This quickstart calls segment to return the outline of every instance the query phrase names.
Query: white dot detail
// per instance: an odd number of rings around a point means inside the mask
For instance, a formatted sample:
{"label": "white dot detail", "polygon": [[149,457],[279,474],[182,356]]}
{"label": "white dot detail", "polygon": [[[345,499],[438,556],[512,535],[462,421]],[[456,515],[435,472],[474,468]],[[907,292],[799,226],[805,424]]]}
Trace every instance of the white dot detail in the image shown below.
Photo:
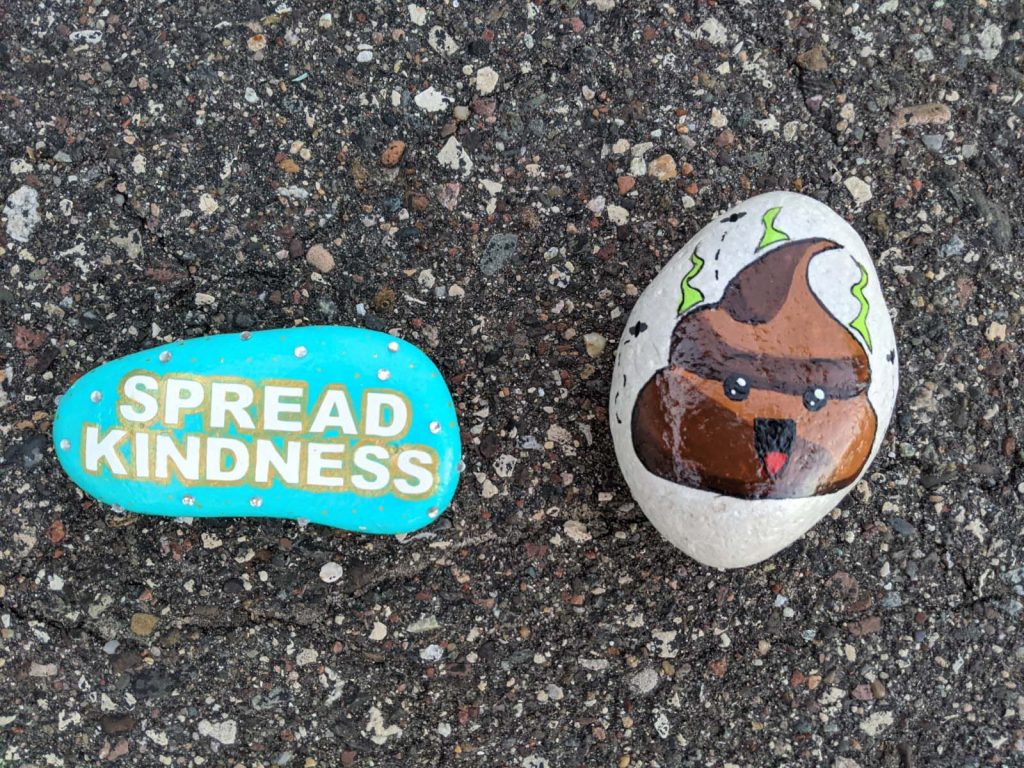
{"label": "white dot detail", "polygon": [[388,345],[389,352],[390,351],[396,354],[399,350],[399,345],[397,341],[391,341]]}
{"label": "white dot detail", "polygon": [[378,369],[377,378],[381,381],[388,381],[391,377],[391,372],[387,369]]}
{"label": "white dot detail", "polygon": [[814,390],[814,394],[817,399],[821,400],[825,398],[825,392],[821,388],[817,388]]}
{"label": "white dot detail", "polygon": [[257,496],[253,496],[249,502],[251,507],[255,508],[259,508],[262,506],[263,502],[262,498]]}
{"label": "white dot detail", "polygon": [[172,354],[168,351],[165,350],[159,354],[158,358],[160,362],[165,363],[169,362],[172,358]]}
{"label": "white dot detail", "polygon": [[747,381],[743,378],[737,378],[736,382],[738,386],[742,387],[746,385]]}
{"label": "white dot detail", "polygon": [[61,449],[66,451],[71,448],[71,441],[65,438],[61,440],[59,444]]}
{"label": "white dot detail", "polygon": [[432,421],[429,425],[429,429],[431,433],[435,434],[439,434],[442,429],[440,422],[436,421]]}
{"label": "white dot detail", "polygon": [[252,335],[250,331],[245,331],[241,333],[241,340],[244,341],[248,341],[251,337]]}
{"label": "white dot detail", "polygon": [[308,353],[307,347],[299,345],[294,349],[294,353],[295,357],[300,359],[306,357]]}
{"label": "white dot detail", "polygon": [[194,506],[195,502],[195,498],[191,495],[186,495],[182,497],[182,504],[186,506]]}
{"label": "white dot detail", "polygon": [[461,459],[456,466],[456,472],[461,473],[466,470],[466,463]]}
{"label": "white dot detail", "polygon": [[427,515],[430,519],[434,519],[439,516],[441,510],[437,506],[429,508]]}
{"label": "white dot detail", "polygon": [[91,393],[90,398],[93,403],[97,403],[101,402],[103,396],[101,392],[97,390]]}

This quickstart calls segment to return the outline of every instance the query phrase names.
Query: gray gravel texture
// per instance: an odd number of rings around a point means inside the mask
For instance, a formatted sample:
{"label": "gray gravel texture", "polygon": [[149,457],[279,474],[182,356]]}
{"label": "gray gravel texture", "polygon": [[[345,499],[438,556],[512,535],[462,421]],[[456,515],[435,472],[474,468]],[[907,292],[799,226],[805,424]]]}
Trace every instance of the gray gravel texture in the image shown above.
{"label": "gray gravel texture", "polygon": [[[1024,487],[1020,408],[1024,146],[1024,5],[1020,1],[554,2],[341,3],[41,2],[0,3],[0,318],[0,766],[630,766],[1024,766],[1021,503]],[[795,188],[823,200],[853,222],[877,259],[903,357],[900,402],[889,437],[866,480],[806,537],[768,562],[732,573],[704,569],[663,542],[631,501],[613,459],[605,406],[616,341],[635,298],[670,255],[717,212],[757,192]],[[318,322],[391,330],[425,348],[448,377],[461,415],[468,468],[452,509],[426,532],[398,541],[279,521],[158,519],[121,514],[81,496],[58,468],[49,440],[56,397],[88,368],[168,339]],[[339,581],[320,580],[326,562],[343,566]]]}

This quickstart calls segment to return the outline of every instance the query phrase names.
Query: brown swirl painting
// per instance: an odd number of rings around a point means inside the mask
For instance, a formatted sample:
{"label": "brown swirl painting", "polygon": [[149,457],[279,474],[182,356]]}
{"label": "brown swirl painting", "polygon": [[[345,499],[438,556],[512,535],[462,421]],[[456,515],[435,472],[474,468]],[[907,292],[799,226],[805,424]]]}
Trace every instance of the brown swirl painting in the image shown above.
{"label": "brown swirl painting", "polygon": [[[832,315],[813,293],[808,280],[808,266],[818,254],[841,247],[825,238],[790,241],[763,254],[732,277],[718,302],[681,312],[672,333],[668,361],[643,386],[633,408],[632,441],[641,463],[653,474],[677,484],[745,499],[799,498],[830,493],[852,483],[870,457],[878,423],[867,394],[871,379],[869,356],[848,325]],[[871,337],[861,334],[869,351]],[[694,254],[695,270],[701,260]]]}

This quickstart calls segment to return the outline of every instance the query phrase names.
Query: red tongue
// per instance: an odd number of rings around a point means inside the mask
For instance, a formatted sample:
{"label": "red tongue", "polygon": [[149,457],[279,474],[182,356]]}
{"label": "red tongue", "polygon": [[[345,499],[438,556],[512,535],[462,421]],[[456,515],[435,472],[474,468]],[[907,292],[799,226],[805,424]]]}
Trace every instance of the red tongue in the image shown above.
{"label": "red tongue", "polygon": [[764,458],[764,464],[770,475],[774,477],[779,473],[787,461],[789,456],[785,453],[776,451],[772,451],[767,453]]}

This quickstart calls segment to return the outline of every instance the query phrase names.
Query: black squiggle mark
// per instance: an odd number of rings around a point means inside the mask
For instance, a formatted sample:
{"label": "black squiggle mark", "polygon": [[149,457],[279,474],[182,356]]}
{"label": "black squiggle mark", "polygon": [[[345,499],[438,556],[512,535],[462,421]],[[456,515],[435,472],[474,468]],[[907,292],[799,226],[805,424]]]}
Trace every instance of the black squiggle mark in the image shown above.
{"label": "black squiggle mark", "polygon": [[648,328],[647,324],[639,320],[634,326],[630,328],[630,333],[635,337],[639,336],[643,332]]}

